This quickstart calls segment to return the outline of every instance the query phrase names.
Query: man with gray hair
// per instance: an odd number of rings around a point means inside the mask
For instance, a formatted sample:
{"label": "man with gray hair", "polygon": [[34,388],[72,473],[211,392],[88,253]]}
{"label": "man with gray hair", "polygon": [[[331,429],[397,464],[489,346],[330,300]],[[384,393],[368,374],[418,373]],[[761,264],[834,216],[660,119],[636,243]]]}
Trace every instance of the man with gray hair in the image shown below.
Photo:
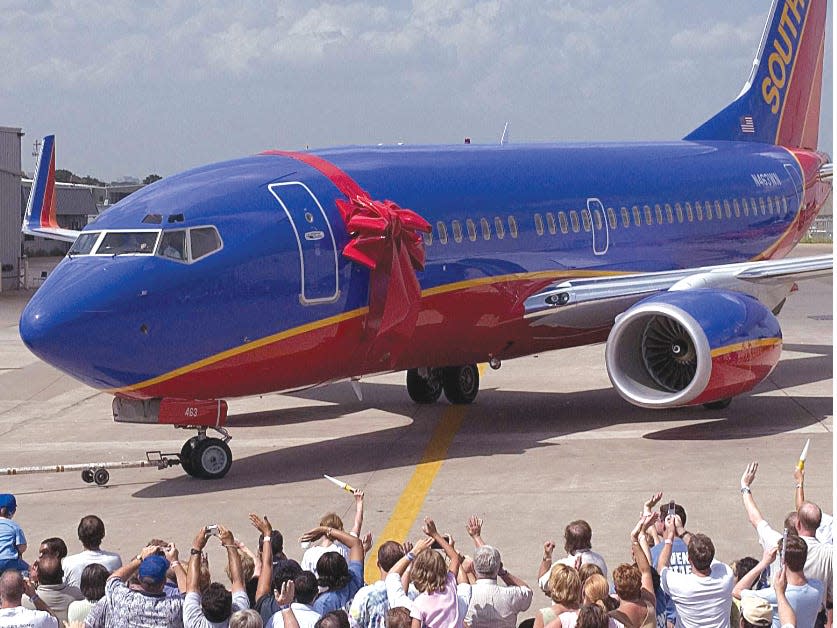
{"label": "man with gray hair", "polygon": [[[19,628],[58,628],[58,622],[44,602],[38,597],[32,584],[24,579],[18,570],[6,570],[0,577],[0,627]],[[22,596],[25,591],[36,607],[36,611],[22,607]]]}
{"label": "man with gray hair", "polygon": [[[510,573],[503,568],[500,552],[495,548],[484,543],[481,537],[482,519],[472,515],[467,524],[468,535],[473,538],[476,548],[471,568],[477,578],[471,588],[471,596],[464,622],[465,626],[472,628],[514,628],[517,624],[517,614],[526,611],[531,605],[533,592],[526,582]],[[498,575],[506,586],[498,586],[497,581]]]}

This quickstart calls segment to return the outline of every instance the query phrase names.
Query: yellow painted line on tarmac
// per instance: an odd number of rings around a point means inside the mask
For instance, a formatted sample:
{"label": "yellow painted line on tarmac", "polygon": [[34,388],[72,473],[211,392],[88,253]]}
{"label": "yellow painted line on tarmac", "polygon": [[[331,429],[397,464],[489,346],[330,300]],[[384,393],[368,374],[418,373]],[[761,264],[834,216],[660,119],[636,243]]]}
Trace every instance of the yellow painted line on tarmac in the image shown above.
{"label": "yellow painted line on tarmac", "polygon": [[380,545],[387,540],[405,541],[420,512],[427,494],[446,457],[449,448],[462,423],[467,409],[467,405],[451,405],[445,409],[409,482],[397,501],[390,519],[377,537],[373,546],[367,556],[364,576],[367,583],[378,581],[377,555]]}

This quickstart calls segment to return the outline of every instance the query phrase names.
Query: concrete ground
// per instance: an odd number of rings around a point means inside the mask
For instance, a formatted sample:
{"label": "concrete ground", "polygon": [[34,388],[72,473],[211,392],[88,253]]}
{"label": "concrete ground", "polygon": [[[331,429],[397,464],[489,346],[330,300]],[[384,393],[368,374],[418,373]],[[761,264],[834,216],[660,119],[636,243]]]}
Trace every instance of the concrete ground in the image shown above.
{"label": "concrete ground", "polygon": [[[230,424],[235,462],[227,478],[213,482],[191,479],[180,468],[113,470],[108,487],[83,484],[78,473],[1,477],[0,492],[15,492],[19,506],[16,518],[30,538],[30,561],[41,538],[63,536],[73,552],[80,550],[75,528],[81,515],[99,513],[109,530],[103,546],[131,557],[153,536],[172,540],[186,551],[198,527],[219,521],[253,546],[258,535],[246,519],[249,511],[268,515],[285,536],[289,556],[302,557],[296,538],[328,511],[337,511],[351,526],[353,498],[322,479],[323,472],[339,477],[367,492],[364,529],[384,536],[405,529],[416,539],[424,514],[432,514],[442,530],[451,532],[461,548],[471,550],[463,525],[472,512],[485,518],[484,539],[502,549],[505,567],[534,585],[544,540],[553,538],[561,549],[564,524],[581,517],[592,523],[594,549],[602,553],[611,569],[630,557],[629,533],[646,498],[658,489],[686,506],[689,529],[711,535],[720,559],[730,561],[746,555],[760,557],[760,550],[741,504],[738,479],[750,460],[761,461],[753,492],[767,519],[778,526],[794,501],[793,466],[807,438],[811,440],[806,483],[807,496],[833,513],[833,292],[831,279],[802,282],[779,317],[784,333],[784,356],[768,380],[721,412],[699,408],[652,412],[630,406],[609,386],[602,345],[545,354],[507,362],[499,371],[486,370],[478,399],[472,406],[455,408],[444,402],[419,408],[408,400],[402,372],[363,381],[364,401],[358,402],[347,382],[298,394],[230,400]],[[145,450],[177,452],[190,433],[161,426],[118,425],[111,421],[111,397],[86,387],[37,360],[21,345],[16,322],[28,294],[0,294],[0,467],[144,459]],[[223,581],[221,548],[210,547],[214,576]],[[832,250],[828,246],[804,245],[795,254],[812,255]],[[537,592],[529,617],[548,599]]]}

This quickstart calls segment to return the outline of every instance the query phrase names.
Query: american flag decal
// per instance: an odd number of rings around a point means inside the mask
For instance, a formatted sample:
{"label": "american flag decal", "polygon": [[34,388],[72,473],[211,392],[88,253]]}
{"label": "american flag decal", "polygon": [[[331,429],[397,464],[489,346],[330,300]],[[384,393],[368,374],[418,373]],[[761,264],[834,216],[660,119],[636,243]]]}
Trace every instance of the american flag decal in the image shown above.
{"label": "american flag decal", "polygon": [[740,128],[743,133],[751,134],[755,134],[755,129],[754,122],[752,116],[745,116],[740,118]]}

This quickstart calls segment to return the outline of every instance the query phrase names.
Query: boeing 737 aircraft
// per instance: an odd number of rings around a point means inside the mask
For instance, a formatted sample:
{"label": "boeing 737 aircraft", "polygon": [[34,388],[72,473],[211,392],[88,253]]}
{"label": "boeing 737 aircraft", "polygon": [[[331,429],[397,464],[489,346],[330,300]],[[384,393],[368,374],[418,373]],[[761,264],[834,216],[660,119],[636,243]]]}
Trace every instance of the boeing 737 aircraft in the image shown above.
{"label": "boeing 737 aircraft", "polygon": [[156,182],[113,206],[78,233],[60,228],[55,221],[53,137],[46,137],[22,231],[74,241],[72,247],[25,308],[19,325],[23,341],[37,356],[90,386],[112,392],[115,421],[166,424],[198,430],[179,453],[184,470],[195,477],[222,478],[232,464],[224,398],[290,390],[377,373],[405,370],[408,395],[419,404],[435,403],[442,393],[453,404],[472,403],[479,389],[478,362],[500,367],[501,360],[606,340],[606,366],[615,389],[629,402],[652,409],[699,404],[721,407],[764,380],[779,360],[783,339],[776,316],[795,281],[831,273],[832,256],[782,260],[803,236],[831,191],[831,158],[817,150],[827,0],[774,0],[750,78],[735,101],[680,141],[645,143],[352,147],[304,152],[273,151],[194,169]]}

